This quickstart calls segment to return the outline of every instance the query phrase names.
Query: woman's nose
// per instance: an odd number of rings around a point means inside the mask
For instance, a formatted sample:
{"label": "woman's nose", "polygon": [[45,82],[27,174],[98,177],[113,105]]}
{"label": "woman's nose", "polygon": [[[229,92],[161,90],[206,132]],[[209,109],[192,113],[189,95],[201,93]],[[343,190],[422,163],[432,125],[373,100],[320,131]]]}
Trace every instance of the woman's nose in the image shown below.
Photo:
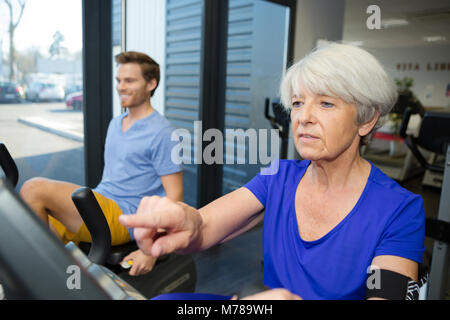
{"label": "woman's nose", "polygon": [[315,118],[314,113],[314,107],[312,103],[304,103],[299,112],[297,121],[301,124],[304,125],[309,123],[313,123]]}

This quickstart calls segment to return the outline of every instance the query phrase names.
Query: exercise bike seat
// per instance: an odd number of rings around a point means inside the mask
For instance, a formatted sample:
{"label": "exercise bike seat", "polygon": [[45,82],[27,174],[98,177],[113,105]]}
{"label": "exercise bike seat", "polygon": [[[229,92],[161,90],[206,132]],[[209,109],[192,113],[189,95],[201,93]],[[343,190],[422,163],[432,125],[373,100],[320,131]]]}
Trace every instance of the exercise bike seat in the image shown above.
{"label": "exercise bike seat", "polygon": [[117,265],[121,263],[123,259],[124,258],[131,252],[138,250],[138,247],[135,241],[132,241],[125,244],[114,246],[112,246],[109,253],[107,257],[106,264],[111,265]]}
{"label": "exercise bike seat", "polygon": [[[111,246],[104,262],[105,265],[119,265],[128,254],[139,249],[135,241],[132,241],[121,245]],[[78,246],[84,253],[89,253],[91,247],[91,243],[84,242],[80,242]]]}
{"label": "exercise bike seat", "polygon": [[88,243],[79,243],[80,249],[86,253],[91,261],[97,264],[103,265],[118,275],[128,283],[136,288],[147,297],[151,298],[157,295],[176,291],[183,292],[192,292],[195,290],[196,276],[196,269],[194,260],[191,256],[185,255],[170,254],[158,258],[151,272],[140,276],[130,276],[127,270],[122,268],[120,264],[124,258],[130,253],[138,249],[136,242],[132,241],[128,243],[111,247],[111,236],[109,226],[100,206],[97,201],[92,190],[87,187],[82,187],[73,192],[72,199],[88,229],[92,238],[92,244]]}

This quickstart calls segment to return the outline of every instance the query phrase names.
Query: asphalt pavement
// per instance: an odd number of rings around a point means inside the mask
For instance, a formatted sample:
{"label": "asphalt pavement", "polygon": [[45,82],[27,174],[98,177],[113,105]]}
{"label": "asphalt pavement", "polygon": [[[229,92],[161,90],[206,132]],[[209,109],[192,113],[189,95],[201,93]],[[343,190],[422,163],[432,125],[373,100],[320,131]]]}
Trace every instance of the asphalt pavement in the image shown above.
{"label": "asphalt pavement", "polygon": [[67,181],[82,185],[84,184],[84,172],[83,113],[67,108],[64,103],[24,103],[20,104],[0,104],[0,141],[5,144],[16,162],[19,170],[19,182],[17,188],[18,190],[26,179],[38,176]]}

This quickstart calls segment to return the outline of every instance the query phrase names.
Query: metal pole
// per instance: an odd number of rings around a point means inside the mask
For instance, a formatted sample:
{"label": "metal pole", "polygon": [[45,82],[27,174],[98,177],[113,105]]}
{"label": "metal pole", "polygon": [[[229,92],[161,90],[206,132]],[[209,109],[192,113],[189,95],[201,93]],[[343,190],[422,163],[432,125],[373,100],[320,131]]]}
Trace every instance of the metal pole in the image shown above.
{"label": "metal pole", "polygon": [[[436,240],[434,244],[428,288],[429,287],[428,295],[427,299],[432,300],[440,300],[445,298],[445,291],[447,288],[447,284],[449,269],[449,252],[448,243]],[[450,222],[450,143],[447,148],[443,179],[438,216],[438,220]]]}

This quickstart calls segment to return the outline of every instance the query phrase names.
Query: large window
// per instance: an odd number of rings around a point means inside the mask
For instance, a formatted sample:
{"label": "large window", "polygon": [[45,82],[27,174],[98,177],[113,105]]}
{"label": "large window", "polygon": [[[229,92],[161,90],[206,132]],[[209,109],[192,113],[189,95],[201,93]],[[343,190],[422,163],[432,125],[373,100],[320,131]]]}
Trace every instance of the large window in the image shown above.
{"label": "large window", "polygon": [[[223,171],[222,193],[226,194],[242,186],[257,174],[262,167],[268,167],[268,160],[279,158],[281,141],[277,132],[273,131],[269,121],[265,116],[265,107],[266,99],[270,100],[270,105],[279,98],[278,94],[279,82],[286,67],[287,57],[289,18],[289,8],[278,4],[258,0],[248,1],[230,0],[229,5],[228,25],[225,121],[225,129],[231,134],[225,140],[225,150],[232,151],[225,155]],[[269,109],[271,116],[273,111]]]}
{"label": "large window", "polygon": [[202,145],[197,143],[201,129],[195,130],[196,121],[200,120],[199,110],[200,104],[200,94],[202,27],[202,19],[203,1],[169,0],[166,3],[166,34],[165,75],[165,115],[171,122],[174,127],[188,131],[193,138],[190,142],[183,141],[192,152],[188,154],[183,154],[183,174],[185,202],[191,205],[197,206],[198,177],[199,167],[195,157]]}
{"label": "large window", "polygon": [[68,181],[83,185],[84,181],[83,105],[82,58],[82,0],[1,0],[0,5],[0,140],[6,145],[18,165],[19,173],[19,189],[25,180],[35,176],[40,176]]}
{"label": "large window", "polygon": [[[146,52],[160,64],[162,79],[151,104],[166,117],[174,127],[184,134],[183,145],[182,159],[185,202],[196,207],[210,199],[208,192],[213,189],[215,196],[229,192],[244,184],[264,166],[268,157],[278,157],[280,140],[275,132],[275,139],[278,144],[271,150],[271,124],[264,116],[265,99],[276,100],[279,82],[287,63],[287,45],[291,10],[287,6],[261,0],[231,0],[227,2],[229,11],[212,8],[220,2],[211,3],[200,0],[160,0],[156,1],[128,0],[126,4],[126,30],[125,49]],[[204,158],[209,155],[205,132],[209,129],[218,129],[223,137],[222,154],[215,158],[221,163]],[[240,132],[246,133],[249,129],[257,134],[257,140],[242,139]],[[220,20],[228,25],[224,33],[210,31],[218,25]],[[235,141],[225,138],[227,129],[233,131]],[[265,150],[259,149],[256,145],[265,144]],[[218,96],[208,96],[210,89]],[[216,144],[221,141],[211,138],[211,142]],[[226,154],[227,147],[234,155]],[[256,152],[256,163],[253,156],[251,152]],[[219,55],[224,55],[223,60],[217,59]],[[210,154],[215,157],[218,152]]]}

